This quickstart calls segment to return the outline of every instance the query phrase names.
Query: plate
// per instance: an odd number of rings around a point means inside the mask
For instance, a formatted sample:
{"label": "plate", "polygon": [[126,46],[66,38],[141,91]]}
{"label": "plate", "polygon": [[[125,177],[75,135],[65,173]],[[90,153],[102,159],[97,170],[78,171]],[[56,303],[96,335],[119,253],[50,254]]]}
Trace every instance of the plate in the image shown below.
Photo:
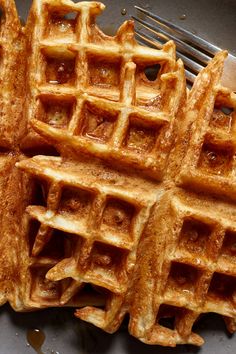
{"label": "plate", "polygon": [[[222,318],[218,315],[210,314],[204,316],[196,325],[195,331],[205,338],[206,343],[201,349],[188,345],[175,348],[165,348],[158,346],[147,346],[127,334],[127,324],[123,324],[119,332],[113,335],[109,335],[90,325],[73,318],[74,309],[52,309],[31,313],[16,313],[7,305],[0,308],[0,354],[34,354],[39,348],[35,350],[27,341],[27,335],[31,329],[37,329],[41,331],[35,335],[42,341],[36,340],[36,344],[42,344],[42,353],[47,354],[154,354],[180,354],[187,353],[192,354],[200,352],[202,354],[229,354],[236,353],[236,337],[230,336],[226,331]],[[125,20],[135,13],[133,5],[138,5],[154,12],[193,32],[224,49],[236,54],[236,44],[235,40],[236,28],[235,16],[236,12],[236,1],[228,0],[182,0],[174,1],[170,0],[158,1],[108,0],[103,2],[108,6],[104,14],[99,18],[98,23],[107,34],[114,34],[117,27]],[[32,0],[16,0],[21,18],[25,20]]]}

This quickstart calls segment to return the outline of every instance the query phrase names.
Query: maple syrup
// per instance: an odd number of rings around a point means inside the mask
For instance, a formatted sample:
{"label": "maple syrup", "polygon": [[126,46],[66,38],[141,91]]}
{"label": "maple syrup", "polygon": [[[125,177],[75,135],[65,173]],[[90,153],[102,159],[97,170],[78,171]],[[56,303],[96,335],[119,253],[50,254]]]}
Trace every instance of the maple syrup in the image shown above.
{"label": "maple syrup", "polygon": [[65,83],[73,84],[75,79],[75,58],[71,59],[66,59],[62,60],[54,58],[47,58],[46,77],[46,81],[52,84],[67,84]]}
{"label": "maple syrup", "polygon": [[179,18],[181,20],[186,20],[187,17],[186,14],[182,14]]}
{"label": "maple syrup", "polygon": [[45,341],[45,336],[44,332],[38,329],[29,329],[27,332],[27,340],[30,346],[39,354],[43,354],[42,349],[42,347]]}

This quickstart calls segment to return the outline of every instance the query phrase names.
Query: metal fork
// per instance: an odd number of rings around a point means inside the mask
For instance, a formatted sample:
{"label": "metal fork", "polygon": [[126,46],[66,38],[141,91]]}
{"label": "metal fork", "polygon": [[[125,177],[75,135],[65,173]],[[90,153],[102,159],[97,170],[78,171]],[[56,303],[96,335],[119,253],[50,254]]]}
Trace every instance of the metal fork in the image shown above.
{"label": "metal fork", "polygon": [[[131,17],[140,25],[140,29],[136,28],[135,31],[139,42],[143,42],[149,45],[160,48],[163,44],[169,40],[175,40],[177,51],[177,56],[182,59],[185,65],[186,77],[188,82],[193,83],[197,75],[202,68],[205,67],[215,54],[222,49],[216,46],[188,31],[164,19],[157,15],[138,6],[135,6],[142,18],[134,16]],[[225,62],[223,74],[221,81],[222,85],[236,91],[236,57],[231,54],[229,54]],[[144,31],[145,28],[148,31]]]}

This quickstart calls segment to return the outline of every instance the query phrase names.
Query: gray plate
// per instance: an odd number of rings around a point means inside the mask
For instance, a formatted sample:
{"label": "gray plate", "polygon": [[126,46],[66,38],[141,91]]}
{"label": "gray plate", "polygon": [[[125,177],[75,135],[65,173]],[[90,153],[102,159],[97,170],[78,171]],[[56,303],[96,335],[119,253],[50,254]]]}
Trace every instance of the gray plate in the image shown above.
{"label": "gray plate", "polygon": [[[176,349],[146,346],[128,335],[125,324],[117,334],[109,335],[94,327],[81,322],[73,317],[73,309],[54,309],[28,314],[16,314],[7,305],[0,309],[0,354],[32,354],[36,351],[27,344],[27,331],[31,328],[38,328],[43,331],[46,337],[42,350],[43,354],[144,354],[181,354],[185,353],[218,354],[229,354],[236,353],[236,337],[231,337],[227,334],[223,321],[219,316],[210,314],[202,318],[196,326],[195,330],[206,339],[206,343],[201,349],[190,346],[178,346]],[[236,0],[180,0],[176,1],[170,0],[159,1],[151,0],[147,2],[143,1],[108,0],[103,2],[108,6],[105,12],[98,21],[107,34],[112,34],[119,25],[134,12],[133,5],[140,5],[192,31],[223,48],[227,49],[236,54],[235,36],[236,32]],[[32,0],[17,0],[20,16],[25,19]],[[128,15],[122,16],[121,11],[125,7]],[[180,19],[183,14],[187,15],[184,21]]]}

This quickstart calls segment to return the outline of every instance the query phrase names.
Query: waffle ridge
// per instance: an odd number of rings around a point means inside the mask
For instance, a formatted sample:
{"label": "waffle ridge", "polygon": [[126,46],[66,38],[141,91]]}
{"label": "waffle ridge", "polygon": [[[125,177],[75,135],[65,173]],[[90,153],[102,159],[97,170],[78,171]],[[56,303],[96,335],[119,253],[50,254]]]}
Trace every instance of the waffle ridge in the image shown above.
{"label": "waffle ridge", "polygon": [[23,90],[22,79],[24,75],[23,57],[24,41],[20,21],[18,17],[14,1],[10,0],[8,1],[0,0],[0,75],[1,79],[0,92],[0,190],[1,204],[0,211],[1,233],[0,248],[1,246],[0,269],[0,303],[1,305],[9,301],[13,308],[18,307],[19,288],[14,286],[19,283],[20,275],[18,270],[19,254],[18,239],[20,230],[19,227],[21,216],[24,211],[19,202],[14,196],[18,188],[18,184],[21,174],[15,166],[20,154],[17,145],[17,140],[22,130],[21,119],[22,94]]}

